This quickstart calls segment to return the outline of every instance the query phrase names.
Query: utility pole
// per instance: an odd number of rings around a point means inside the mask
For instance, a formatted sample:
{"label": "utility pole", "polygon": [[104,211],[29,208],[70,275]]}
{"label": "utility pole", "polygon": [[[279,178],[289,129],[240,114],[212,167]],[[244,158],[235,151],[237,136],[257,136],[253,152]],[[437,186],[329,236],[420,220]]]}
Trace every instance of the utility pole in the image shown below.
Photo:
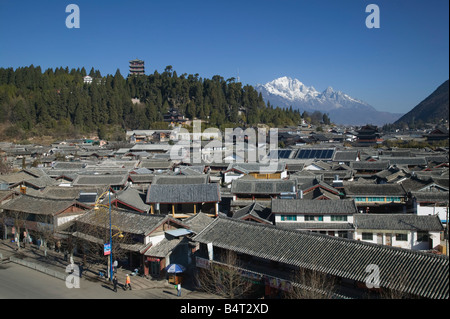
{"label": "utility pole", "polygon": [[446,254],[448,257],[449,253],[448,249],[449,233],[449,228],[448,230],[449,224],[448,226],[449,218],[449,202],[447,202],[446,221],[446,227],[444,233],[444,238],[446,246]]}

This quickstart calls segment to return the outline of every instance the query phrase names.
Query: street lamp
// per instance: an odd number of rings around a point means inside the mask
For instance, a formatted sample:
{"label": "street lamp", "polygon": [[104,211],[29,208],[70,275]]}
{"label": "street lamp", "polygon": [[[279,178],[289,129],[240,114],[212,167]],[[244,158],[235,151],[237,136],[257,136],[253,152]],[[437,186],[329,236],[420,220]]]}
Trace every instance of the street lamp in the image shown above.
{"label": "street lamp", "polygon": [[[113,270],[112,249],[112,238],[118,235],[120,239],[124,237],[122,233],[119,228],[111,223],[112,210],[111,209],[111,191],[110,186],[108,186],[108,190],[101,194],[97,200],[94,204],[94,209],[100,209],[97,207],[101,206],[105,206],[107,205],[102,205],[97,203],[103,195],[107,193],[108,191],[109,211],[109,240],[110,250],[109,257],[110,255],[109,262],[109,280],[112,281]],[[113,236],[112,233],[112,226],[114,226],[118,228],[119,229],[119,233]]]}
{"label": "street lamp", "polygon": [[109,214],[110,232],[110,253],[110,265],[109,276],[109,280],[112,281],[113,269],[112,250],[112,234],[111,217],[112,213],[111,206],[111,192],[110,189],[108,193],[109,203]]}

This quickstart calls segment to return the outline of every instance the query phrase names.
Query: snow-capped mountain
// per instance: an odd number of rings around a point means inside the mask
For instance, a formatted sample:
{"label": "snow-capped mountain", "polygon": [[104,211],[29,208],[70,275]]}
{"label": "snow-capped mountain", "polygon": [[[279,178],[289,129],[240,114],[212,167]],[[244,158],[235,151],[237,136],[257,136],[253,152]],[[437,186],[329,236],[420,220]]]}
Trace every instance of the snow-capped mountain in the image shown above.
{"label": "snow-capped mountain", "polygon": [[293,79],[288,77],[281,77],[263,85],[259,84],[254,88],[263,95],[264,100],[274,106],[285,107],[291,106],[295,109],[308,112],[319,111],[323,113],[328,113],[331,120],[338,124],[342,124],[361,125],[369,123],[377,125],[382,125],[388,123],[392,123],[402,115],[385,112],[380,112],[367,103],[352,97],[340,91],[335,91],[333,88],[329,87],[322,92],[317,91],[313,86],[307,86],[297,79]]}
{"label": "snow-capped mountain", "polygon": [[277,95],[289,101],[304,100],[311,99],[315,98],[320,93],[313,87],[306,87],[303,83],[296,79],[292,79],[288,77],[281,77],[270,82],[264,85],[258,85],[257,88],[260,87],[266,90],[268,94]]}

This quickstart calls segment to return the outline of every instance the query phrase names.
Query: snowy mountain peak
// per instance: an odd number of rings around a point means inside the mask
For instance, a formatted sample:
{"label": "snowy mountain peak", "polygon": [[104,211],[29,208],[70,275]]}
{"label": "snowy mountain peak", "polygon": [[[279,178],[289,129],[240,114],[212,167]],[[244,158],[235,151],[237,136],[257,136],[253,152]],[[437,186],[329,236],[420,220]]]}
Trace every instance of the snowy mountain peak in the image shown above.
{"label": "snowy mountain peak", "polygon": [[322,92],[317,91],[313,86],[307,86],[299,80],[285,76],[276,79],[263,85],[257,85],[256,89],[262,93],[264,97],[280,98],[290,102],[295,102],[304,103],[312,109],[316,109],[321,111],[325,111],[338,108],[347,107],[352,108],[354,103],[360,104],[365,106],[369,106],[368,104],[352,97],[340,91],[336,91],[330,85]]}
{"label": "snowy mountain peak", "polygon": [[[318,111],[329,114],[334,116],[336,122],[353,123],[373,120],[373,124],[379,115],[374,108],[365,102],[354,98],[338,90],[334,90],[330,85],[322,92],[317,91],[313,86],[308,86],[297,79],[284,76],[276,79],[263,85],[259,84],[255,86],[256,90],[261,93],[266,102],[269,101],[272,105],[282,107],[288,107],[292,106],[295,109],[310,111]],[[355,120],[358,115],[360,120]],[[384,118],[378,121],[383,122]]]}
{"label": "snowy mountain peak", "polygon": [[307,99],[307,98],[316,96],[320,93],[313,87],[309,87],[305,85],[297,79],[293,79],[289,77],[284,76],[276,79],[263,85],[256,86],[270,93],[282,97],[290,101],[301,100]]}

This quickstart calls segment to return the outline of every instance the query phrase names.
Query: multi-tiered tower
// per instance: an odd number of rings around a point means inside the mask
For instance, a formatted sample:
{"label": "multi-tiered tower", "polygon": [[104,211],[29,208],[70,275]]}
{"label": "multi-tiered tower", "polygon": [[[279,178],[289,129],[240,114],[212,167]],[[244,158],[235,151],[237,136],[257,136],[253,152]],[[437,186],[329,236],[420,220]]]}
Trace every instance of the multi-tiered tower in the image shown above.
{"label": "multi-tiered tower", "polygon": [[130,75],[141,75],[145,74],[144,63],[144,61],[138,59],[134,59],[134,60],[129,61],[129,71]]}

